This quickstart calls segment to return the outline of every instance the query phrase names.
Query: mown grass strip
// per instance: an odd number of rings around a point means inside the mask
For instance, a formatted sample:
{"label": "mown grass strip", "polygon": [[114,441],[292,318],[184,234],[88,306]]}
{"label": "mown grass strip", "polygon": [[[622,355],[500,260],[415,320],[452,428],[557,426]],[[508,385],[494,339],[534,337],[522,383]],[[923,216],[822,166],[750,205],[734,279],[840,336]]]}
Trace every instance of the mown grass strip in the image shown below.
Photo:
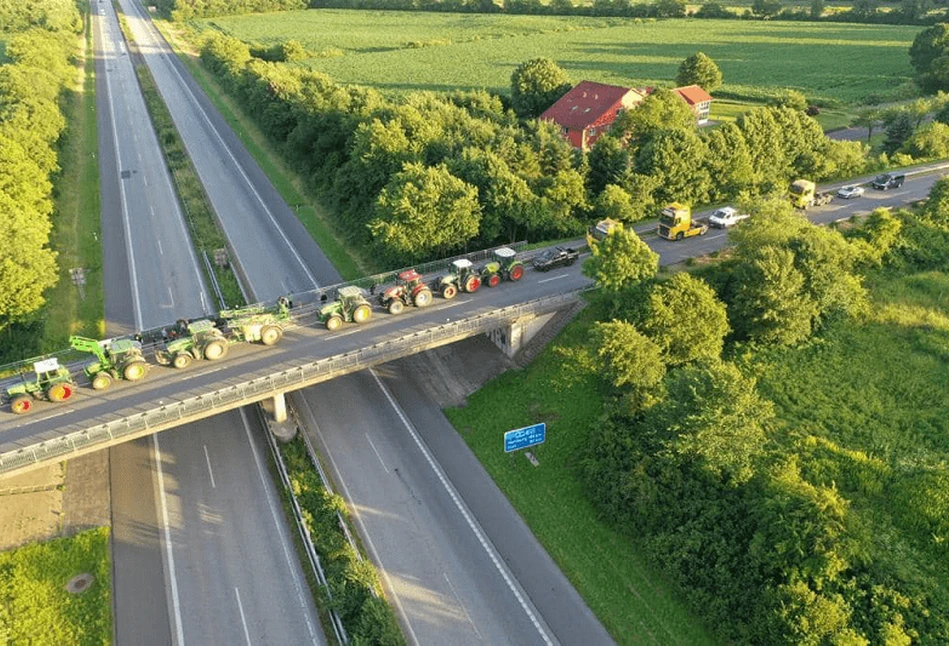
{"label": "mown grass strip", "polygon": [[333,231],[329,218],[315,196],[311,195],[306,186],[306,181],[287,166],[279,153],[251,119],[235,101],[231,99],[197,60],[196,55],[174,29],[165,21],[155,19],[155,23],[180,59],[233,130],[318,245],[346,281],[377,272],[379,268],[369,260],[361,257],[348,248]]}
{"label": "mown grass strip", "polygon": [[[60,646],[64,644],[106,644],[112,642],[111,587],[111,562],[109,548],[109,527],[101,527],[84,532],[70,538],[63,538],[32,544],[0,554],[0,642],[12,644],[30,644],[34,646]],[[80,593],[67,592],[66,584],[79,574],[92,574],[91,583]]]}
{"label": "mown grass strip", "polygon": [[[712,644],[715,640],[677,597],[676,591],[655,571],[631,541],[598,516],[585,491],[579,475],[579,459],[590,432],[602,415],[604,397],[599,387],[589,342],[590,328],[600,313],[595,303],[585,309],[527,369],[504,373],[470,397],[466,407],[446,410],[446,415],[605,627],[620,644]],[[503,453],[503,432],[543,421],[548,424],[547,442],[532,449],[541,464],[535,468],[523,455]]]}
{"label": "mown grass strip", "polygon": [[[171,173],[196,251],[206,253],[212,258],[215,250],[228,247],[227,241],[215,218],[211,205],[172,118],[159,93],[150,71],[138,53],[134,40],[127,26],[124,16],[119,13],[119,22],[133,53],[133,63],[148,111],[167,165]],[[243,305],[245,301],[237,278],[230,266],[223,267],[212,264],[212,268],[228,308]],[[200,262],[206,281],[210,285],[210,277],[204,263]]]}

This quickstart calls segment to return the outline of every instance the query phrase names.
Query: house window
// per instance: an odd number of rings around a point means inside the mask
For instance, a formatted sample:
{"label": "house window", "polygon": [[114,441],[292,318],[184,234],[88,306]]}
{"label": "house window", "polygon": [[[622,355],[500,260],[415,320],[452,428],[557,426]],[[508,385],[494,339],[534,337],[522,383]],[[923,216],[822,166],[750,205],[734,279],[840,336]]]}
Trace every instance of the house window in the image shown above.
{"label": "house window", "polygon": [[563,136],[567,136],[568,134],[568,128],[564,126],[562,127],[561,128],[561,135]]}
{"label": "house window", "polygon": [[594,127],[589,129],[589,133],[588,133],[591,137],[596,135],[596,128]]}

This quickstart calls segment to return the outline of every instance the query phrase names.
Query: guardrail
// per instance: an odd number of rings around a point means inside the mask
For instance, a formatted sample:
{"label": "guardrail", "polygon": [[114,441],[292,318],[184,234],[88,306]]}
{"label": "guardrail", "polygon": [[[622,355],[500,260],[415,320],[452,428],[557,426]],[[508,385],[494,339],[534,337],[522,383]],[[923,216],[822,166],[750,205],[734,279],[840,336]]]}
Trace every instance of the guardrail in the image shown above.
{"label": "guardrail", "polygon": [[578,300],[581,294],[591,288],[582,288],[553,296],[541,298],[436,326],[377,343],[367,347],[296,366],[244,382],[170,403],[71,433],[27,447],[0,454],[0,474],[5,474],[55,459],[65,459],[70,455],[88,451],[97,444],[113,444],[122,438],[130,439],[265,399],[289,391],[295,390],[343,375],[492,330],[523,317],[549,313]]}

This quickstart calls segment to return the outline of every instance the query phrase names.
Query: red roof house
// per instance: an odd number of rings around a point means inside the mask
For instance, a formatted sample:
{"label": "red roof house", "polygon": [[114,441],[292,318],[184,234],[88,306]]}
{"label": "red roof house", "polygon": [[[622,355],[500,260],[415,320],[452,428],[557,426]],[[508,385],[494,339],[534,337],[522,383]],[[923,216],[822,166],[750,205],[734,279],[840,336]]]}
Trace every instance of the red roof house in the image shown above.
{"label": "red roof house", "polygon": [[561,127],[561,133],[574,147],[586,150],[605,132],[609,131],[617,115],[623,110],[633,108],[643,101],[645,95],[637,90],[587,81],[583,81],[567,93],[539,117],[542,120],[552,121]]}
{"label": "red roof house", "polygon": [[692,111],[695,115],[699,126],[708,122],[712,97],[703,89],[697,85],[691,85],[673,89],[689,106]]}

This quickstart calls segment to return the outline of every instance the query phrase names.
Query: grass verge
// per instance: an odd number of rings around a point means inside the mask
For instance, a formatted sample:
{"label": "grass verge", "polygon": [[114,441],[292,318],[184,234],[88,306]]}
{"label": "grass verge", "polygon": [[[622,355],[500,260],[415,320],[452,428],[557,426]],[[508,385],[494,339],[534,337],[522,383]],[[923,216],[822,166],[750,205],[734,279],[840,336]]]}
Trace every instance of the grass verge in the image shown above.
{"label": "grass verge", "polygon": [[[152,76],[137,50],[134,39],[127,27],[124,17],[120,14],[120,24],[132,51],[134,67],[148,111],[167,165],[171,173],[196,251],[212,258],[215,250],[228,247],[226,237],[217,224],[212,208],[203,187],[170,114],[159,93]],[[235,307],[246,303],[237,278],[230,266],[222,267],[212,264],[212,269],[225,301],[220,307]],[[204,263],[199,263],[209,285],[211,277]]]}
{"label": "grass verge", "polygon": [[[111,593],[111,566],[109,550],[109,528],[103,527],[86,531],[73,537],[32,544],[0,554],[0,639],[3,643],[59,646],[63,644],[99,644],[112,643]],[[94,579],[84,592],[74,595],[64,588],[73,576],[90,573]]]}
{"label": "grass verge", "polygon": [[358,255],[351,250],[334,233],[327,214],[316,198],[308,192],[305,179],[294,172],[283,160],[280,154],[252,120],[233,99],[227,96],[225,92],[200,64],[194,51],[174,28],[168,22],[157,19],[153,21],[202,89],[228,123],[275,187],[340,274],[347,281],[378,272],[379,268],[369,260]]}
{"label": "grass verge", "polygon": [[[666,644],[713,644],[713,639],[660,576],[649,568],[645,559],[627,537],[614,530],[596,514],[583,489],[578,472],[578,460],[590,432],[602,413],[603,394],[599,390],[589,345],[589,329],[598,314],[596,305],[586,308],[526,370],[505,372],[469,398],[467,407],[447,410],[446,414],[555,561],[614,638],[621,644],[659,643]],[[532,449],[541,464],[536,469],[521,454],[503,454],[502,432],[542,421],[548,424],[547,442]]]}

